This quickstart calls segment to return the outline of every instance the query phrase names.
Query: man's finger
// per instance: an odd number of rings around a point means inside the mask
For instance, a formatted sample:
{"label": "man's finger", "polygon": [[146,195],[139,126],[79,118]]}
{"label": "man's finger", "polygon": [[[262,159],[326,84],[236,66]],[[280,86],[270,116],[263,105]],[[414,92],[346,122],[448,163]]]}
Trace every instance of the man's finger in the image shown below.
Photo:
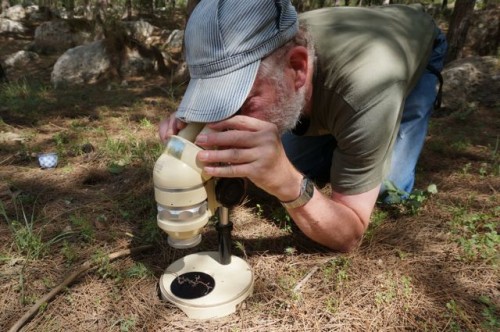
{"label": "man's finger", "polygon": [[204,147],[210,147],[214,146],[221,147],[226,147],[249,148],[255,146],[259,140],[259,136],[254,132],[249,131],[231,130],[226,130],[228,131],[209,133],[205,134],[201,134],[196,137],[195,144]]}
{"label": "man's finger", "polygon": [[242,165],[232,165],[214,166],[212,165],[203,167],[203,172],[214,177],[224,177],[228,178],[241,177],[248,177],[251,173],[251,167],[247,164]]}
{"label": "man's finger", "polygon": [[230,164],[246,164],[254,162],[258,159],[257,150],[255,149],[236,149],[228,148],[230,149],[218,150],[203,150],[198,153],[198,160],[204,163],[209,164],[217,163]]}
{"label": "man's finger", "polygon": [[252,131],[258,131],[268,126],[275,126],[268,122],[251,117],[242,115],[237,115],[228,119],[218,122],[209,124],[208,127],[217,131],[233,130]]}

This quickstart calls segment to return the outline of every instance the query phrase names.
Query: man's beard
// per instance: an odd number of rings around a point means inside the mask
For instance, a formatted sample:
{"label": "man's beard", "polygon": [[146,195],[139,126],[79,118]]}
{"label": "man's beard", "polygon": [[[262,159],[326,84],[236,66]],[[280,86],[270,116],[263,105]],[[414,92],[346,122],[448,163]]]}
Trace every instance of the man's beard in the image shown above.
{"label": "man's beard", "polygon": [[304,108],[306,103],[305,94],[305,87],[301,87],[298,91],[294,91],[290,94],[286,94],[286,88],[282,80],[276,80],[277,88],[277,100],[276,104],[271,107],[268,112],[268,121],[275,124],[278,128],[280,134],[293,129],[296,125]]}

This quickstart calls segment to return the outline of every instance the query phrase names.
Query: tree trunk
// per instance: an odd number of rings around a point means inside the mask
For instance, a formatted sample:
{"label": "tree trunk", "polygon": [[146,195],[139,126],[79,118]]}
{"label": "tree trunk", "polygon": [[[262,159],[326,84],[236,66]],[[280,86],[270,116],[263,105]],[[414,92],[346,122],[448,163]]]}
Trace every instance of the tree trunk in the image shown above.
{"label": "tree trunk", "polygon": [[186,12],[186,22],[189,18],[189,17],[194,9],[201,0],[189,0],[187,1]]}
{"label": "tree trunk", "polygon": [[7,83],[8,83],[7,75],[6,74],[0,62],[0,84]]}
{"label": "tree trunk", "polygon": [[148,0],[140,0],[139,3],[139,12],[143,15],[148,15],[148,16],[153,14],[153,9],[154,1]]}
{"label": "tree trunk", "polygon": [[125,7],[126,5],[126,20],[131,20],[132,16],[132,0],[126,0]]}
{"label": "tree trunk", "polygon": [[92,20],[94,19],[92,10],[91,5],[91,1],[89,0],[84,0],[84,17],[88,20]]}
{"label": "tree trunk", "polygon": [[448,63],[458,58],[461,51],[465,43],[475,4],[475,0],[456,0],[454,9],[451,18],[449,28],[447,35],[448,45],[448,52],[445,63]]}
{"label": "tree trunk", "polygon": [[65,0],[65,5],[68,15],[69,18],[73,18],[74,14],[75,2],[74,0]]}
{"label": "tree trunk", "polygon": [[448,4],[448,0],[444,0],[442,1],[441,10],[442,12],[446,9]]}

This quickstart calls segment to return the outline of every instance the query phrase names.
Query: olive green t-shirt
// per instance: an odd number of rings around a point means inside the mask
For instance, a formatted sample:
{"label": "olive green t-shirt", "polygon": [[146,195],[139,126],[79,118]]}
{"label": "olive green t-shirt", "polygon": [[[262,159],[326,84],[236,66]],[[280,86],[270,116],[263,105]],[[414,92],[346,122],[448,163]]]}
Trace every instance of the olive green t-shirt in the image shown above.
{"label": "olive green t-shirt", "polygon": [[315,75],[313,83],[313,107],[309,128],[304,135],[317,135],[332,134],[338,142],[334,152],[330,177],[333,189],[338,192],[349,194],[358,194],[374,188],[381,183],[389,170],[391,152],[398,130],[405,99],[425,70],[436,34],[436,27],[431,17],[418,8],[400,5],[362,8],[346,7],[325,8],[300,14],[300,20],[306,23],[315,43],[316,54]]}

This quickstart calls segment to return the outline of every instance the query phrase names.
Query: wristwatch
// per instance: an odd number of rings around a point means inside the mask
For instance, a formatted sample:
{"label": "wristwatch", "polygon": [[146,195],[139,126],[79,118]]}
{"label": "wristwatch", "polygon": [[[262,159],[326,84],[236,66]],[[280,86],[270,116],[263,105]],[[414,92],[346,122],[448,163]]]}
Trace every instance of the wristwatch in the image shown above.
{"label": "wristwatch", "polygon": [[305,176],[304,176],[301,183],[301,187],[299,196],[295,199],[290,201],[282,202],[281,203],[285,208],[290,209],[296,208],[300,207],[304,205],[313,197],[314,191],[314,182]]}

